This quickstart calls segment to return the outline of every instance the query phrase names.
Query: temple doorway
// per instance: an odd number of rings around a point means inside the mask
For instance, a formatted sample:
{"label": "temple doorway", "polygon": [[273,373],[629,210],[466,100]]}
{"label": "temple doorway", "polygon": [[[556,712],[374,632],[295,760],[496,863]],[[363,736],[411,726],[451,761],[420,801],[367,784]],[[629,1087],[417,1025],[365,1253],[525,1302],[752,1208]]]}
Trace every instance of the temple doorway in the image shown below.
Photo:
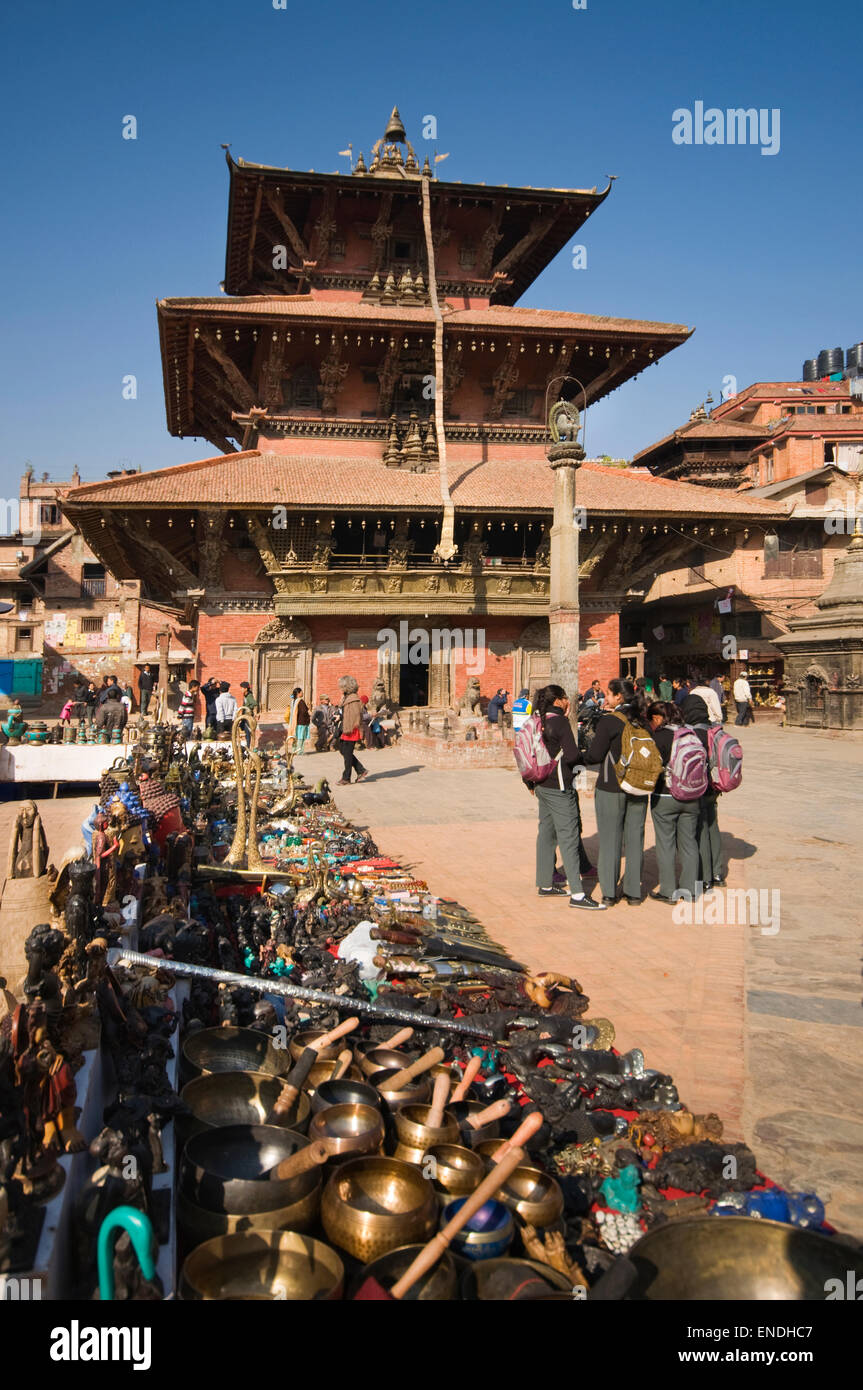
{"label": "temple doorway", "polygon": [[399,701],[402,706],[427,706],[429,702],[429,661],[406,661],[400,664],[399,679]]}

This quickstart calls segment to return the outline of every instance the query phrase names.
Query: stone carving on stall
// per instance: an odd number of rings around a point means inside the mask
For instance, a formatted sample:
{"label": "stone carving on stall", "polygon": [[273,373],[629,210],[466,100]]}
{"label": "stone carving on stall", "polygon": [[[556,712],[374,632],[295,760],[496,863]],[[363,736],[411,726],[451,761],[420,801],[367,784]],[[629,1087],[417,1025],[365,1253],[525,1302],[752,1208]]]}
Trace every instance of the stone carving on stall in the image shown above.
{"label": "stone carving on stall", "polygon": [[11,833],[7,861],[7,879],[37,879],[45,875],[48,869],[48,846],[37,804],[29,799],[23,803],[16,816]]}

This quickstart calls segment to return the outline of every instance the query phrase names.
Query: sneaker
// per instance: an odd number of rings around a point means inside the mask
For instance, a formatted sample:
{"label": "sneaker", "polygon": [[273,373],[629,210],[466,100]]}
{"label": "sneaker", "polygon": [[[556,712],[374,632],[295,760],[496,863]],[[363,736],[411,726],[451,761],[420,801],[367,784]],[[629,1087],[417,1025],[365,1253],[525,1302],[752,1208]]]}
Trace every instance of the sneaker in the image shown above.
{"label": "sneaker", "polygon": [[566,887],[555,884],[551,887],[537,889],[538,895],[542,897],[547,896],[565,896],[567,892]]}
{"label": "sneaker", "polygon": [[367,778],[369,774],[367,770],[366,770],[361,773],[357,776],[356,782],[359,783],[363,781]]}
{"label": "sneaker", "polygon": [[586,895],[581,898],[570,896],[570,907],[574,908],[590,910],[607,910],[608,903],[606,899],[599,903]]}
{"label": "sneaker", "polygon": [[335,785],[342,786],[346,786],[351,785],[350,780],[343,777]]}

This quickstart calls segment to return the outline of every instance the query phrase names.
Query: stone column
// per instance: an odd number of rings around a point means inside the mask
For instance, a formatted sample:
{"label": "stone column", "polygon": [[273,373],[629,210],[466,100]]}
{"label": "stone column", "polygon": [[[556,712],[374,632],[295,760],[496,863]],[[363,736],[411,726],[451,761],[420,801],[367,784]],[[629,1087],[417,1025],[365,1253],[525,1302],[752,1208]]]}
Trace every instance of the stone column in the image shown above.
{"label": "stone column", "polygon": [[550,446],[547,453],[554,475],[554,512],[550,538],[550,604],[549,608],[551,681],[563,687],[571,701],[570,718],[574,725],[577,709],[580,618],[579,595],[579,531],[576,521],[576,473],[584,457],[584,450],[576,442],[560,442]]}

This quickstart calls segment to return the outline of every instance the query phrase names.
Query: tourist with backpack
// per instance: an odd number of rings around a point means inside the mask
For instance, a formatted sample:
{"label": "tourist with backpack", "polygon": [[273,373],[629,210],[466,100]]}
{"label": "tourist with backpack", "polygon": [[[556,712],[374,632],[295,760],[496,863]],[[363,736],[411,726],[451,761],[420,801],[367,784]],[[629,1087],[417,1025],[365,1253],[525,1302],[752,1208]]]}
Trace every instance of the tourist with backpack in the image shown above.
{"label": "tourist with backpack", "polygon": [[570,703],[562,687],[553,683],[538,691],[534,701],[535,709],[516,735],[514,746],[515,759],[523,780],[540,805],[536,849],[536,881],[539,897],[563,896],[567,890],[554,883],[555,849],[559,846],[569,887],[571,907],[587,910],[601,910],[604,906],[585,894],[581,879],[580,862],[581,819],[574,770],[582,761],[568,718]]}
{"label": "tourist with backpack", "polygon": [[598,873],[604,904],[608,906],[617,901],[622,852],[625,857],[623,892],[629,905],[639,905],[642,899],[641,879],[645,822],[649,798],[662,771],[662,761],[647,718],[645,702],[637,693],[631,681],[614,678],[608,684],[606,711],[600,719],[585,759],[586,764],[600,766],[594,797],[599,838]]}
{"label": "tourist with backpack", "polygon": [[731,790],[739,784],[742,764],[742,752],[738,758],[734,752],[740,750],[739,742],[720,725],[711,723],[707,706],[700,696],[690,695],[680,708],[684,721],[695,729],[707,753],[710,784],[700,801],[698,834],[700,862],[700,878],[704,892],[725,882],[726,872],[723,862],[721,836],[718,824],[718,796],[724,790]]}
{"label": "tourist with backpack", "polygon": [[[699,870],[698,832],[701,798],[709,788],[708,760],[706,750],[697,731],[685,724],[679,707],[672,702],[655,701],[648,706],[647,714],[664,767],[650,800],[659,875],[658,889],[649,896],[663,902],[674,902],[679,888],[695,897]],[[678,879],[676,863],[678,853],[682,862]]]}

